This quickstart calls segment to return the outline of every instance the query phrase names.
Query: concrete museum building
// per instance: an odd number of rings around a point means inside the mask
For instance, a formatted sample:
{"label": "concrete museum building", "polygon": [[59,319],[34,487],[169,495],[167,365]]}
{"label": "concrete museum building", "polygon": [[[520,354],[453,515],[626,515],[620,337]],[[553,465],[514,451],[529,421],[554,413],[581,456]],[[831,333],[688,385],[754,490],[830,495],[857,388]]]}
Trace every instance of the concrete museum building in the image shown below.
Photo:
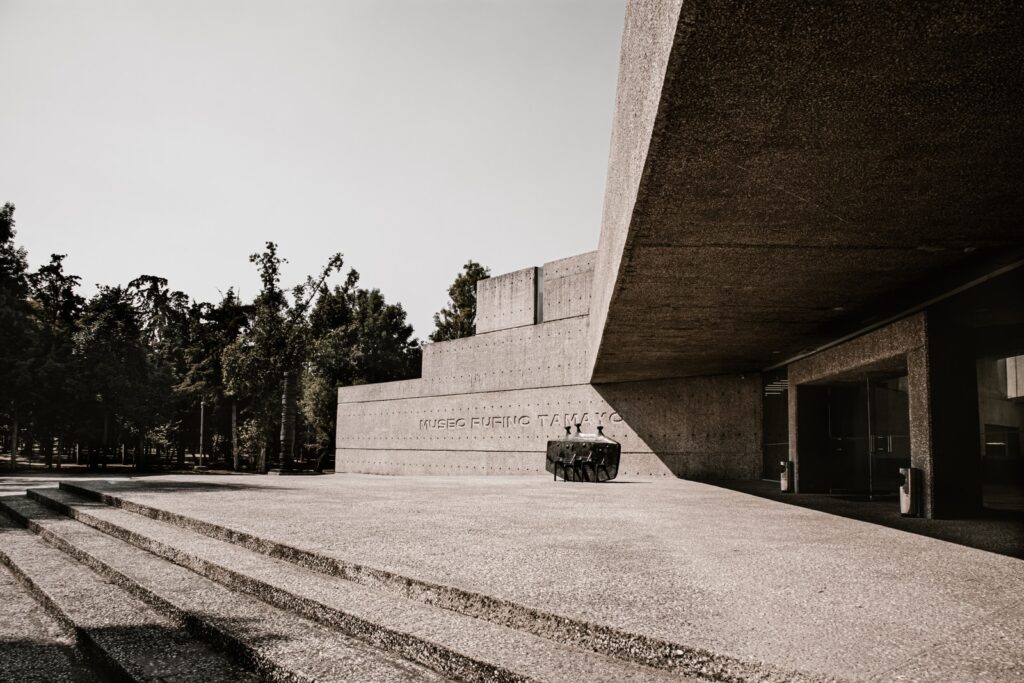
{"label": "concrete museum building", "polygon": [[621,476],[715,479],[779,478],[780,462],[791,461],[793,486],[798,493],[893,494],[901,465],[919,469],[925,517],[969,516],[987,497],[1021,494],[1021,430],[1024,422],[1024,9],[1016,2],[695,2],[635,0],[627,5],[602,225],[597,250],[479,282],[477,335],[425,346],[421,379],[339,389],[336,471],[395,474],[511,474],[544,472],[544,443],[577,421],[589,432],[599,424],[622,445]]}

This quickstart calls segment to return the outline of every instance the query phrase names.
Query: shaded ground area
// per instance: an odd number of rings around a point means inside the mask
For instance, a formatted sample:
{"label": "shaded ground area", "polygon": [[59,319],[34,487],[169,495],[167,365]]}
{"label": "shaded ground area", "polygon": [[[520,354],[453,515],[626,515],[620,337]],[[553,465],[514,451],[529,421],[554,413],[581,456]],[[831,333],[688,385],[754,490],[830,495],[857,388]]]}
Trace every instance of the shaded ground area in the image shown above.
{"label": "shaded ground area", "polygon": [[935,520],[901,517],[899,510],[898,498],[890,498],[872,501],[864,497],[845,497],[820,494],[796,494],[782,493],[777,482],[728,480],[711,482],[717,486],[783,503],[904,531],[987,551],[1024,559],[1024,509],[1020,509],[1019,498],[1011,492],[994,491],[985,498],[994,502],[977,516],[969,519]]}
{"label": "shaded ground area", "polygon": [[1024,657],[1018,645],[1024,631],[1024,561],[701,483],[679,480],[596,485],[551,482],[547,477],[379,477],[359,475],[308,477],[194,476],[94,483],[133,500],[349,561],[510,600],[530,607],[784,667],[857,679],[896,680],[1018,680],[1024,673]]}
{"label": "shaded ground area", "polygon": [[[155,478],[162,483],[153,485],[161,490],[174,489],[202,490],[212,488],[218,490],[237,488],[248,485],[247,475],[227,471],[209,470],[200,478],[187,472],[176,473],[183,476],[176,482],[165,479],[171,473],[159,472],[138,473],[131,467],[112,466],[106,469],[91,470],[84,466],[65,466],[60,470],[49,470],[44,467],[23,468],[11,473],[0,468],[0,496],[11,495],[22,495],[28,488],[56,487],[59,481],[65,480],[73,482],[131,480],[141,481]],[[231,475],[235,481],[221,483],[216,477]],[[256,479],[262,479],[256,475],[251,475]],[[264,482],[263,487],[269,486]]]}
{"label": "shaded ground area", "polygon": [[4,597],[0,602],[0,679],[7,681],[39,681],[77,683],[94,683],[101,680],[109,672],[85,660],[71,633],[61,627],[11,574],[6,567],[0,566],[0,593]]}

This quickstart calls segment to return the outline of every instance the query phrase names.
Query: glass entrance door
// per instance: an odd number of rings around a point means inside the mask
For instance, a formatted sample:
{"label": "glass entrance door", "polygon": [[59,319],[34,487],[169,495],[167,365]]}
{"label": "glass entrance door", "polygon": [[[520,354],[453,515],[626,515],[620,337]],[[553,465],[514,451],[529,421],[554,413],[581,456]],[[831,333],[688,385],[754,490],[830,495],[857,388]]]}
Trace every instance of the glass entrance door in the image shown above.
{"label": "glass entrance door", "polygon": [[906,376],[873,377],[830,385],[828,389],[828,447],[827,487],[828,493],[875,497],[897,495],[900,481],[898,468],[910,465],[909,430],[909,409]]}
{"label": "glass entrance door", "polygon": [[870,419],[870,455],[869,466],[870,472],[869,495],[897,495],[900,484],[899,468],[910,466],[909,409],[906,375],[899,377],[866,381],[869,400],[868,412]]}

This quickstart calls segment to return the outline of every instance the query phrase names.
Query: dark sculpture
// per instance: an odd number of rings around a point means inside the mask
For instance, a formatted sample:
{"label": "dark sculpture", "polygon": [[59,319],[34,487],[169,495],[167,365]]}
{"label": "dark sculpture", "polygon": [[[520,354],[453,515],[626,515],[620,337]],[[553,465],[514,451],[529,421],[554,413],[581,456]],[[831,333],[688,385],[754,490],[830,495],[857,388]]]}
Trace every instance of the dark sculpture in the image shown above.
{"label": "dark sculpture", "polygon": [[621,445],[603,434],[603,426],[597,426],[598,434],[585,434],[580,432],[581,424],[576,424],[576,434],[571,433],[571,427],[565,426],[566,434],[562,439],[549,440],[547,445],[546,470],[552,473],[556,482],[560,475],[564,481],[604,482],[613,479],[617,476],[621,453]]}

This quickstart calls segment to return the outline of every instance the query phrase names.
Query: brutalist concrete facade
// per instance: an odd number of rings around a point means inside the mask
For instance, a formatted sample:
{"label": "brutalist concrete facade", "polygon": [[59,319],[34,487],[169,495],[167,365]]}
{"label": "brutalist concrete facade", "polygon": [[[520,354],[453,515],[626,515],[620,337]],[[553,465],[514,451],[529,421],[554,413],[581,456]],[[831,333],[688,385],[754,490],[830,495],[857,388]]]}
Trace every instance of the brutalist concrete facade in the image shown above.
{"label": "brutalist concrete facade", "polygon": [[601,423],[623,446],[623,472],[631,476],[740,477],[774,476],[764,465],[764,378],[788,374],[789,447],[798,491],[828,490],[818,466],[823,455],[809,440],[830,385],[860,377],[903,376],[909,412],[909,463],[924,473],[925,515],[959,515],[978,507],[980,494],[977,362],[1024,354],[1024,315],[1018,288],[1024,257],[1024,93],[1024,7],[1012,2],[864,3],[720,3],[638,0],[627,3],[602,226],[597,251],[480,282],[477,337],[427,346],[420,380],[339,390],[338,471],[459,473],[542,472],[544,443],[568,422]]}
{"label": "brutalist concrete facade", "polygon": [[[599,424],[624,447],[621,473],[633,476],[756,477],[760,454],[760,377],[718,376],[598,385],[588,382],[587,363],[590,297],[595,256],[592,252],[516,272],[478,283],[479,316],[492,322],[491,328],[468,338],[429,345],[425,348],[421,379],[339,389],[337,470],[386,474],[543,473],[545,441],[578,422],[591,431]],[[521,312],[527,304],[542,322],[527,323]],[[523,280],[543,288],[541,297],[523,289]],[[531,302],[543,302],[535,312]]]}

